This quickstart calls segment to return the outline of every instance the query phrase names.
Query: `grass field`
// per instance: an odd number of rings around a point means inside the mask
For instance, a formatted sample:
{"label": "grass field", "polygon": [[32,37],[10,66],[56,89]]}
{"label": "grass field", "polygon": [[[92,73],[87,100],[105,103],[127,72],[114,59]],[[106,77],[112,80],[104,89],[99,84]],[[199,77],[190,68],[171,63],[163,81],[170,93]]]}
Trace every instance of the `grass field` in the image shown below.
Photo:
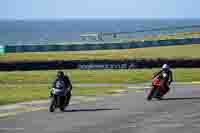
{"label": "grass field", "polygon": [[[10,72],[0,72],[0,91],[1,89],[0,98],[0,105],[4,104],[13,103],[32,100],[39,99],[44,99],[48,97],[49,92],[48,88],[50,87],[53,80],[55,77],[57,71],[28,71],[24,72],[20,71]],[[158,70],[156,69],[152,69],[147,70],[143,69],[141,70],[97,70],[96,71],[76,70],[65,71],[69,76],[74,86],[73,91],[73,95],[87,95],[85,94],[102,95],[108,92],[117,89],[124,89],[124,86],[114,85],[110,87],[83,87],[77,86],[77,84],[92,83],[111,83],[115,84],[136,83],[140,83],[150,81],[152,74]],[[200,81],[200,77],[199,75],[200,69],[174,69],[174,77],[175,81],[181,82]]]}
{"label": "grass field", "polygon": [[146,36],[141,39],[131,39],[129,40],[137,41],[141,41],[141,40],[145,41],[149,41],[162,40],[174,39],[178,39],[193,38],[198,37],[199,39],[200,35],[200,32],[178,32],[175,34],[167,34],[153,35],[149,36],[151,35]]}
{"label": "grass field", "polygon": [[150,59],[163,58],[173,59],[178,58],[199,58],[200,56],[200,51],[199,53],[200,48],[200,44],[192,44],[194,45],[174,46],[158,47],[144,48],[134,49],[114,50],[106,50],[90,51],[70,52],[46,52],[42,53],[38,52],[34,53],[10,53],[0,56],[0,62],[19,61],[32,61],[45,60],[43,61],[50,60],[85,60],[92,59],[90,60],[99,59],[111,59],[115,60],[120,59],[126,59],[145,58]]}

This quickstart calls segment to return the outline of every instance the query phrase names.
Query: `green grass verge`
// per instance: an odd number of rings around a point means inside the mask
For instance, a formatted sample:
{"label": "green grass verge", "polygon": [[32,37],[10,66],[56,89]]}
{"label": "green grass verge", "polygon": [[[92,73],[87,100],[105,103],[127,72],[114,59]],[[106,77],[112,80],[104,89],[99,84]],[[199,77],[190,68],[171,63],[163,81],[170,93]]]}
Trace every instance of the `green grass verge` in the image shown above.
{"label": "green grass verge", "polygon": [[[16,84],[7,84],[3,86],[6,88],[0,87],[2,92],[0,95],[0,105],[10,104],[19,102],[35,100],[43,99],[47,99],[49,95],[49,88],[48,90],[49,84],[20,84],[22,85]],[[73,89],[73,96],[88,95],[105,95],[109,92],[111,92],[116,89],[123,89],[123,87],[121,86],[113,85],[115,86],[105,87],[79,87],[75,86]]]}
{"label": "green grass verge", "polygon": [[[50,87],[53,80],[56,74],[56,71],[53,70],[49,71],[27,71],[23,72],[19,71],[11,72],[0,72],[0,91],[1,89],[0,98],[0,105],[4,104],[13,103],[32,100],[40,99],[44,99],[48,97],[49,92],[48,88]],[[111,83],[115,84],[132,83],[139,83],[143,82],[150,81],[152,74],[159,69],[148,69],[150,70],[144,69],[140,70],[136,69],[136,70],[96,70],[91,71],[83,70],[75,70],[65,71],[71,79],[73,84],[86,83]],[[87,95],[91,94],[96,95],[100,95],[104,94],[109,91],[117,89],[121,89],[125,87],[122,86],[114,85],[110,87],[84,87],[74,86],[73,95]],[[174,69],[174,77],[175,81],[182,82],[200,81],[200,77],[199,75],[200,69]]]}
{"label": "green grass verge", "polygon": [[[69,76],[71,78],[72,82],[77,84],[82,83],[135,83],[148,81],[151,77],[153,73],[154,73],[159,70],[157,69],[135,69],[131,70],[64,70]],[[0,72],[0,84],[20,84],[18,85],[25,84],[50,84],[53,80],[56,74],[56,70],[50,70],[46,71],[24,71],[4,72]],[[173,69],[175,76],[176,81],[184,82],[195,81],[200,81],[200,77],[199,75],[200,69]]]}
{"label": "green grass verge", "polygon": [[171,59],[182,58],[186,58],[184,59],[191,58],[199,58],[200,54],[199,50],[200,48],[200,44],[194,44],[192,45],[173,46],[153,47],[148,48],[130,49],[110,50],[104,50],[88,51],[84,51],[68,52],[70,51],[64,52],[38,52],[32,53],[34,52],[26,53],[10,53],[0,56],[0,62],[21,61],[37,61],[44,60],[42,61],[59,60],[85,60],[110,59],[114,60],[127,59],[144,58],[148,59],[165,58]]}

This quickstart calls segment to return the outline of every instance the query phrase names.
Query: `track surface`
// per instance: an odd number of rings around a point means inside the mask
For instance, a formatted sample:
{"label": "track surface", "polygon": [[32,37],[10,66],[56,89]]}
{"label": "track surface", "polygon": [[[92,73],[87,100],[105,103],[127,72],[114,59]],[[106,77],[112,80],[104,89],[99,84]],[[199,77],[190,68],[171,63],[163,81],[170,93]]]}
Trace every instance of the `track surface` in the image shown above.
{"label": "track surface", "polygon": [[170,133],[168,132],[177,133],[200,133],[200,86],[196,85],[177,85],[172,87],[171,91],[165,98],[165,100],[160,101],[154,100],[149,102],[145,100],[145,92],[137,92],[130,88],[128,89],[128,93],[120,96],[108,96],[96,101],[85,103],[72,105],[67,108],[66,112],[62,113],[58,111],[54,113],[50,113],[45,110],[25,113],[15,116],[3,119],[0,120],[0,133],[69,133],[112,133],[110,132],[117,133],[162,133]]}

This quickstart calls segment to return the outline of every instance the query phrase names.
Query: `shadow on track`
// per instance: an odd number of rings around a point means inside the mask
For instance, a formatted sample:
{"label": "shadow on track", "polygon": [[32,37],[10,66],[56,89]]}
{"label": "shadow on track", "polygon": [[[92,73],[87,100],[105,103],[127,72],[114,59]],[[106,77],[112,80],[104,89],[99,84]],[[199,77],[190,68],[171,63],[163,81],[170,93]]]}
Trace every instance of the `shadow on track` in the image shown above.
{"label": "shadow on track", "polygon": [[165,98],[161,100],[165,101],[166,99],[166,101],[175,100],[200,100],[200,97],[184,97],[182,98]]}
{"label": "shadow on track", "polygon": [[98,109],[78,109],[66,110],[63,112],[90,112],[103,111],[108,111],[117,110],[121,110],[118,108],[102,108]]}

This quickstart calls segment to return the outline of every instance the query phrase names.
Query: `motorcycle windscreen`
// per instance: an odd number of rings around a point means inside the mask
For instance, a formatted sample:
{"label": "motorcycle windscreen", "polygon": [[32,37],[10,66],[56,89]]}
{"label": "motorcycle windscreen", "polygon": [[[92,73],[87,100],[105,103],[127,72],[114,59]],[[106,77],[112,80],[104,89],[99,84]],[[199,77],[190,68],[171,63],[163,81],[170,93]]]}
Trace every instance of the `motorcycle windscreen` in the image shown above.
{"label": "motorcycle windscreen", "polygon": [[65,90],[59,89],[53,89],[53,94],[56,95],[61,96],[65,96]]}

